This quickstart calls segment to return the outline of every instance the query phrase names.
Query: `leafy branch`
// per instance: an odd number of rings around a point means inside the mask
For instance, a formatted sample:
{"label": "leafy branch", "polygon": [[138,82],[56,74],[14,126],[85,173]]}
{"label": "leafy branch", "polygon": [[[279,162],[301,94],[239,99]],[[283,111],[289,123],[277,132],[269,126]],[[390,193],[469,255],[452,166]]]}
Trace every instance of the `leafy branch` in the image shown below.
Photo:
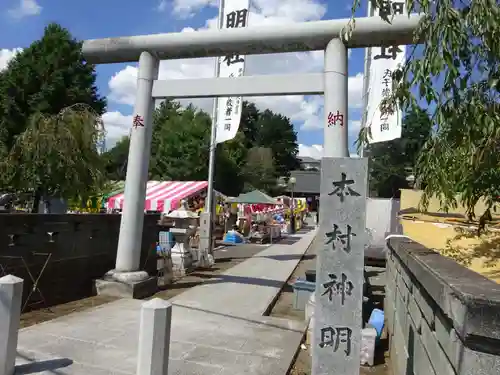
{"label": "leafy branch", "polygon": [[[408,13],[420,12],[423,16],[414,34],[415,43],[424,42],[421,46],[414,45],[405,66],[392,73],[392,95],[382,101],[382,113],[392,113],[398,106],[405,112],[417,108],[427,107],[432,116],[433,134],[424,146],[418,161],[417,169],[424,182],[425,187],[421,206],[426,210],[430,197],[437,196],[446,210],[460,202],[465,206],[470,220],[476,217],[475,207],[480,200],[484,200],[487,209],[480,214],[479,221],[482,229],[499,202],[500,188],[500,7],[495,0],[405,0]],[[365,129],[360,132],[357,145],[366,144],[369,138],[369,130]],[[352,22],[361,0],[354,0],[352,10]],[[373,7],[380,8],[384,0],[372,0]]]}

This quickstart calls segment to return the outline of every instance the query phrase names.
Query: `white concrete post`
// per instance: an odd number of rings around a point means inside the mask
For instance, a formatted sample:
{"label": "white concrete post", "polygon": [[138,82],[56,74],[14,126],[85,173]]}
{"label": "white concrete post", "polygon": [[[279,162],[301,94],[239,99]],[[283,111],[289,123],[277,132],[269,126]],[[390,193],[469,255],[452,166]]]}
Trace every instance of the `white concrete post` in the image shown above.
{"label": "white concrete post", "polygon": [[137,363],[137,375],[151,375],[168,374],[169,349],[172,313],[172,304],[160,298],[156,298],[142,304],[141,313],[138,356]]}
{"label": "white concrete post", "polygon": [[340,39],[333,39],[328,44],[325,51],[324,64],[324,113],[325,117],[324,138],[324,152],[323,157],[349,157],[348,144],[348,78],[347,71],[348,57],[347,48]]}
{"label": "white concrete post", "polygon": [[14,374],[17,351],[18,333],[20,322],[21,305],[23,289],[23,279],[17,277],[12,275],[8,275],[0,278],[0,375],[10,375]]}
{"label": "white concrete post", "polygon": [[136,98],[130,142],[124,198],[124,206],[121,221],[115,270],[119,272],[134,272],[139,271],[144,217],[145,197],[152,134],[154,101],[152,97],[152,91],[153,83],[158,77],[159,60],[149,52],[142,52],[139,59]]}

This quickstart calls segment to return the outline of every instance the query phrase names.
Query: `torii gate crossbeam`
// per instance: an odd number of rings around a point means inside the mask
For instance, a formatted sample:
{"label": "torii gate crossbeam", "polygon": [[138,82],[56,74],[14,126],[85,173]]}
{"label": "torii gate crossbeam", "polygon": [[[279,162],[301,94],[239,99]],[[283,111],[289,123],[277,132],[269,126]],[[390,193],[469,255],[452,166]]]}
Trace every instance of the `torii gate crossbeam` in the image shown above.
{"label": "torii gate crossbeam", "polygon": [[[250,26],[246,28],[196,31],[88,40],[83,43],[83,52],[86,59],[91,63],[99,64],[133,62],[138,61],[141,53],[148,50],[161,60],[191,58],[224,56],[232,54],[246,55],[323,50],[332,39],[339,38],[349,23],[349,19],[332,20],[318,21],[278,25],[267,25],[256,27]],[[351,37],[346,42],[346,48],[357,48],[411,44],[413,43],[413,33],[422,17],[418,15],[405,16],[396,14],[389,23],[378,17],[357,18]]]}

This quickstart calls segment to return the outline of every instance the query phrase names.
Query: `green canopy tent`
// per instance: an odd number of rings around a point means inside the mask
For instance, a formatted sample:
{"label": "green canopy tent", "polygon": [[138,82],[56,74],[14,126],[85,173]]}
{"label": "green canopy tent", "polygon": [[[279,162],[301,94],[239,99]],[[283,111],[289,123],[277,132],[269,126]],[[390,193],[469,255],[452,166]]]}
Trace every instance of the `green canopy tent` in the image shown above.
{"label": "green canopy tent", "polygon": [[270,204],[275,205],[280,203],[273,198],[266,194],[258,190],[255,190],[247,193],[241,194],[237,197],[228,199],[228,203],[251,204]]}

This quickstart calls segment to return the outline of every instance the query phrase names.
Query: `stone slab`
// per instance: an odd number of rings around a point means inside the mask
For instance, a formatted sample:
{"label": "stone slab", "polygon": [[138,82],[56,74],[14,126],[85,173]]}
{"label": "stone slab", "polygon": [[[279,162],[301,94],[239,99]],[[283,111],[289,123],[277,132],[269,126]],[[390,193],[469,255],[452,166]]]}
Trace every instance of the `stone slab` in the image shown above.
{"label": "stone slab", "polygon": [[123,298],[131,298],[136,299],[147,298],[157,292],[158,288],[158,282],[157,277],[150,277],[142,281],[126,283],[114,280],[95,279],[95,288],[98,295],[104,295]]}
{"label": "stone slab", "polygon": [[315,321],[312,349],[313,356],[312,375],[340,374],[347,375],[359,375],[362,320],[362,310],[364,275],[364,250],[367,238],[366,227],[367,159],[357,158],[339,158],[323,157],[321,164],[320,227],[318,235],[322,240],[321,245],[317,252],[317,279],[315,297],[316,304],[314,317]]}
{"label": "stone slab", "polygon": [[[187,375],[192,374],[286,374],[303,336],[306,325],[269,317],[246,319],[174,305],[173,310],[169,370],[169,374]],[[99,375],[122,374],[135,375],[137,355],[141,301],[130,299],[123,299],[79,313],[76,313],[20,330],[17,363],[27,373],[52,374],[95,374]]]}
{"label": "stone slab", "polygon": [[218,276],[206,281],[201,285],[191,289],[170,300],[175,305],[189,307],[212,312],[218,312],[232,316],[246,317],[250,316],[255,317],[265,315],[309,247],[316,234],[316,230],[305,232],[300,232],[288,237],[292,244],[276,244],[270,246],[251,258],[239,264]]}

